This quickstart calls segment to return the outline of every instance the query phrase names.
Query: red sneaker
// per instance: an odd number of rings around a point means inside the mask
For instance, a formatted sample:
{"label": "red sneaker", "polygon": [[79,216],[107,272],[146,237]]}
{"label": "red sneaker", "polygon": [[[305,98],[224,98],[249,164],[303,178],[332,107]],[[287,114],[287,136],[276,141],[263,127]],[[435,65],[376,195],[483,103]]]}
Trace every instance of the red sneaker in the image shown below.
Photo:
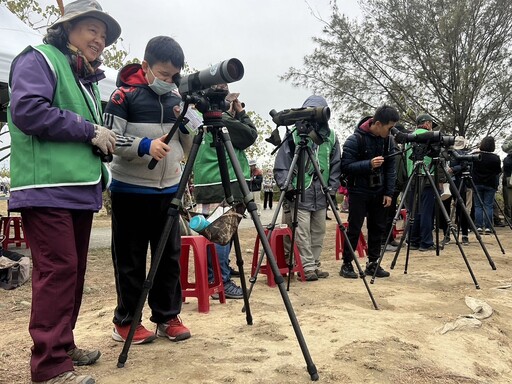
{"label": "red sneaker", "polygon": [[[139,324],[136,329],[132,341],[133,344],[142,344],[149,343],[156,339],[156,335],[152,332],[147,330],[142,324]],[[121,326],[114,323],[114,328],[112,334],[112,338],[116,341],[122,342],[126,341],[131,325]]]}
{"label": "red sneaker", "polygon": [[191,337],[190,330],[185,326],[183,324],[180,318],[177,317],[170,320],[166,323],[161,323],[157,325],[157,331],[156,333],[158,337],[166,337],[173,341],[178,341],[185,340]]}

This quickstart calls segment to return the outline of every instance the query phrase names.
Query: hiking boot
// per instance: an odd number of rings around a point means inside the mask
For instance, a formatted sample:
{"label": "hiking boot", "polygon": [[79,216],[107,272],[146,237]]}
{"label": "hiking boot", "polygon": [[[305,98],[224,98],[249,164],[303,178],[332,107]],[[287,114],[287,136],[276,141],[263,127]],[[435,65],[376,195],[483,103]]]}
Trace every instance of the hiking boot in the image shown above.
{"label": "hiking boot", "polygon": [[421,252],[425,252],[429,251],[436,250],[436,247],[433,245],[432,245],[428,247],[420,247],[419,250]]}
{"label": "hiking boot", "polygon": [[88,350],[75,348],[67,352],[68,356],[72,359],[74,365],[77,366],[91,365],[95,363],[99,358],[101,356],[101,352],[98,350]]}
{"label": "hiking boot", "polygon": [[339,273],[339,275],[345,278],[348,278],[355,279],[358,277],[354,270],[352,263],[343,263],[341,269]]}
{"label": "hiking boot", "polygon": [[414,243],[411,243],[409,247],[410,250],[417,250],[419,249],[419,245]]}
{"label": "hiking boot", "polygon": [[468,236],[462,236],[462,243],[463,245],[467,245],[469,244],[469,240]]}
{"label": "hiking boot", "polygon": [[[311,271],[304,271],[305,281],[317,281],[319,276],[318,277],[316,273],[317,272],[309,270]],[[298,279],[302,281],[302,277],[300,273],[298,273]],[[325,277],[327,277],[326,275]]]}
{"label": "hiking boot", "polygon": [[190,330],[185,326],[183,324],[179,316],[175,318],[171,319],[165,323],[161,323],[157,325],[156,335],[159,337],[166,337],[170,340],[175,342],[185,340],[191,337]]}
{"label": "hiking boot", "polygon": [[377,268],[377,261],[373,262],[368,262],[365,270],[365,274],[368,276],[373,276],[375,272],[376,267],[377,269],[375,276],[381,278],[390,276],[390,273],[386,271],[381,267],[379,265]]}
{"label": "hiking boot", "polygon": [[327,278],[329,275],[329,273],[321,270],[319,269],[315,269],[315,271],[314,271],[316,274],[318,278]]}
{"label": "hiking boot", "polygon": [[[136,329],[132,340],[132,344],[142,344],[149,343],[156,339],[157,336],[152,332],[148,330],[141,324],[139,324]],[[116,341],[125,342],[128,336],[130,330],[131,324],[124,326],[119,325],[114,323],[114,328],[112,334],[112,338]]]}
{"label": "hiking boot", "polygon": [[90,376],[86,375],[82,375],[78,376],[74,371],[68,371],[48,380],[40,382],[36,382],[32,381],[32,384],[94,384],[97,382]]}
{"label": "hiking boot", "polygon": [[443,241],[442,240],[443,245],[446,245],[450,243],[451,241],[451,239],[449,235],[445,235]]}
{"label": "hiking boot", "polygon": [[225,298],[230,299],[242,299],[243,297],[243,293],[242,288],[238,286],[231,280],[224,282],[224,286]]}

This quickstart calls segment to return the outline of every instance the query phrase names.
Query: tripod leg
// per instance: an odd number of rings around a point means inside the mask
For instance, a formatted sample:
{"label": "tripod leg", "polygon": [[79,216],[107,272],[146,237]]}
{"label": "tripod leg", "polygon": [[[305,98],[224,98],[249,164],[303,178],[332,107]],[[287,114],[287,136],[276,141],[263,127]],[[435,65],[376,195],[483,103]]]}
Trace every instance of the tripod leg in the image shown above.
{"label": "tripod leg", "polygon": [[[445,219],[450,230],[454,237],[456,236],[455,229],[445,208],[442,202],[441,197],[437,188],[433,188],[439,207]],[[462,257],[466,265],[472,279],[475,285],[476,289],[480,289],[479,285],[469,263],[469,262],[461,245],[457,238],[455,239]],[[431,185],[435,185],[434,180],[428,171],[427,167],[423,164],[425,174],[430,181]],[[456,187],[444,167],[442,167],[444,173],[452,188]]]}
{"label": "tripod leg", "polygon": [[[216,151],[222,185],[224,190],[224,196],[229,205],[234,205],[234,198],[231,192],[231,185],[223,138],[215,127],[211,130]],[[235,246],[236,262],[239,271],[244,303],[244,307],[246,315],[246,320],[248,325],[252,325],[253,321],[248,298],[248,294],[245,279],[245,275],[243,267],[244,263],[242,255],[237,231],[233,236],[233,242]],[[232,157],[229,161],[233,162]],[[228,262],[225,259],[224,262]]]}
{"label": "tripod leg", "polygon": [[309,158],[314,167],[314,171],[316,176],[320,182],[328,203],[336,219],[339,228],[343,234],[343,238],[348,240],[344,242],[352,256],[358,270],[360,278],[362,279],[374,307],[377,311],[379,309],[371,291],[364,272],[357,258],[353,247],[348,239],[347,232],[343,224],[340,216],[329,193],[329,188],[325,182],[322,177],[322,172],[321,172],[310,147],[306,146],[306,150]]}
{"label": "tripod leg", "polygon": [[[305,168],[305,162],[304,149],[303,151],[305,141],[303,139],[296,148],[298,171],[297,173],[296,186],[297,193],[293,202],[292,217],[292,234],[289,252],[289,265],[294,261],[294,245],[296,242],[297,230],[298,226],[299,198],[304,202],[305,196],[304,180]],[[287,291],[289,290],[291,275],[291,270],[289,269],[287,284]],[[292,182],[294,166],[286,177],[290,177],[289,183]],[[292,159],[292,165],[295,166],[295,165]],[[306,276],[306,271],[303,272]]]}
{"label": "tripod leg", "polygon": [[247,292],[246,281],[242,274],[243,272],[243,261],[241,248],[239,239],[238,232],[235,232],[233,239],[233,243],[235,248],[236,261],[239,271],[241,271],[240,280],[242,291],[246,293],[243,298],[244,300],[244,309],[247,308],[247,310],[243,310],[246,312],[246,321],[248,325],[252,325],[253,321],[252,316],[249,305],[249,292]]}
{"label": "tripod leg", "polygon": [[120,368],[124,367],[133,338],[136,329],[142,317],[142,311],[147,297],[152,285],[172,228],[179,215],[178,209],[179,207],[190,176],[192,172],[192,166],[197,154],[200,144],[202,140],[203,132],[200,130],[194,139],[192,147],[189,156],[189,162],[185,165],[179,185],[178,190],[174,198],[168,211],[168,217],[165,224],[146,279],[143,285],[143,289],[133,316],[133,318],[128,335],[118,359],[117,367]]}
{"label": "tripod leg", "polygon": [[[405,238],[407,239],[406,258],[405,261],[404,274],[407,274],[407,270],[408,266],[410,251],[411,239],[412,234],[415,223],[415,218],[419,203],[420,195],[421,197],[422,187],[420,177],[420,170],[421,162],[416,162],[412,173],[409,182],[414,189],[412,194],[410,197],[412,200],[412,206],[408,214],[407,221],[405,224],[405,230],[403,235],[399,246],[392,261],[391,266],[391,270],[395,267],[397,259],[401,249],[401,247]],[[404,191],[404,200],[409,198],[409,191],[407,195]]]}
{"label": "tripod leg", "polygon": [[[277,219],[285,198],[285,193],[292,181],[294,173],[295,166],[299,160],[300,147],[297,146],[283,187],[282,187],[279,201],[271,222],[267,227],[268,230],[267,235],[267,241],[269,241],[275,226]],[[262,248],[259,257],[256,269],[250,279],[251,283],[248,294],[249,297],[257,280],[257,276],[261,267],[265,254],[263,247]],[[289,269],[287,291],[289,290],[291,271],[293,267],[292,263],[294,259],[293,255],[294,233],[295,228],[292,225],[292,235],[290,251],[288,261]],[[246,310],[242,307],[242,311]]]}
{"label": "tripod leg", "polygon": [[[408,181],[405,189],[402,195],[403,196],[395,214],[390,231],[389,231],[384,245],[382,248],[381,253],[377,262],[377,266],[371,279],[369,283],[373,284],[376,278],[377,271],[381,264],[385,251],[386,247],[389,243],[392,236],[393,230],[401,214],[401,210],[405,205],[406,197],[409,192],[413,182],[414,178],[412,176]],[[400,250],[404,240],[408,232],[405,228],[408,228],[407,224],[409,220],[408,219],[404,226],[404,231],[401,238],[399,245],[395,253],[395,257],[394,262],[396,262],[396,258]]]}
{"label": "tripod leg", "polygon": [[259,217],[257,214],[257,207],[253,200],[251,192],[249,190],[239,163],[238,163],[234,149],[229,136],[227,128],[223,127],[220,132],[224,144],[237,178],[239,185],[244,197],[244,201],[255,225],[255,227],[260,238],[264,249],[267,256],[267,260],[276,278],[276,282],[278,286],[293,328],[307,365],[307,369],[312,380],[315,381],[319,379],[316,367],[313,362],[297,319],[288,295],[284,285],[284,280],[280,274],[279,269],[266,236]]}
{"label": "tripod leg", "polygon": [[[472,229],[476,235],[477,238],[480,243],[493,270],[497,269],[494,264],[483,243],[481,236],[478,232],[475,225],[470,218],[468,222],[472,225]],[[478,193],[475,185],[473,179],[469,176],[468,180],[473,189],[473,193],[475,194],[477,199],[478,199],[481,206],[484,207],[481,197]],[[503,253],[505,253],[500,241],[495,231],[493,226],[491,225],[493,229],[495,237]],[[483,212],[486,218],[491,222],[491,220],[483,208]]]}
{"label": "tripod leg", "polygon": [[[466,208],[466,205],[463,198],[462,199],[461,190],[462,186],[465,182],[469,183],[471,188],[475,188],[471,184],[471,180],[470,176],[463,176],[459,189],[455,189],[455,195],[460,212],[461,216],[459,219],[460,223],[462,215],[475,235],[483,251],[486,256],[491,267],[494,271],[496,269],[495,265],[483,241],[481,236],[478,232],[475,224]],[[452,186],[456,186],[455,185],[452,180],[448,180]]]}

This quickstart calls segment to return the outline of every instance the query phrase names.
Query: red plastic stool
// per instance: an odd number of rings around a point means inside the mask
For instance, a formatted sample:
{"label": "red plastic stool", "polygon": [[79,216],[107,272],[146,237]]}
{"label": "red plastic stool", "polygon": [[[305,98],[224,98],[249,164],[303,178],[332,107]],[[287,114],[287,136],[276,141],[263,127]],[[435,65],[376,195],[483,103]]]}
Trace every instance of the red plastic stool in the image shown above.
{"label": "red plastic stool", "polygon": [[[280,272],[283,275],[289,273],[288,261],[285,255],[284,244],[284,239],[287,235],[291,242],[292,232],[290,228],[286,226],[287,227],[276,227],[272,232],[269,240],[270,246]],[[294,243],[294,255],[295,265],[290,272],[300,272],[300,277],[303,282],[305,281],[305,276],[299,251],[297,245]],[[267,285],[274,288],[276,285],[273,272],[267,260],[267,263],[260,266],[259,273],[265,274],[267,277]],[[256,237],[252,263],[251,275],[254,276],[260,256],[259,248],[261,243],[259,236]],[[265,234],[268,235],[268,229],[265,229]]]}
{"label": "red plastic stool", "polygon": [[2,245],[3,249],[8,249],[9,244],[14,244],[18,247],[21,247],[22,243],[25,243],[27,249],[29,245],[25,237],[23,229],[22,220],[20,216],[8,216],[6,217],[1,217],[2,233],[5,237],[2,241]]}
{"label": "red plastic stool", "polygon": [[[344,249],[344,235],[338,225],[336,228],[336,238],[335,243],[336,260],[340,260],[340,256]],[[365,258],[368,252],[368,249],[366,241],[362,232],[361,231],[359,238],[357,246],[355,250],[360,258]],[[348,229],[348,223],[343,223],[344,227]]]}
{"label": "red plastic stool", "polygon": [[[210,308],[209,297],[215,293],[219,294],[220,303],[226,303],[224,288],[218,259],[215,248],[215,244],[202,236],[181,236],[181,250],[180,265],[181,269],[180,278],[182,289],[183,302],[188,297],[196,297],[198,300],[198,311],[204,313],[208,313]],[[191,282],[188,280],[190,247],[194,254],[194,261],[195,281]],[[210,284],[208,280],[208,250],[210,250],[214,277],[214,281]]]}
{"label": "red plastic stool", "polygon": [[[393,227],[393,231],[392,235],[394,240],[397,236],[398,235],[402,235],[403,231],[404,231],[404,227],[401,228],[402,229],[397,229],[395,223],[395,226]],[[405,209],[401,209],[400,212],[401,219],[402,219],[404,224],[403,224],[405,227],[405,224],[407,220],[407,210]]]}

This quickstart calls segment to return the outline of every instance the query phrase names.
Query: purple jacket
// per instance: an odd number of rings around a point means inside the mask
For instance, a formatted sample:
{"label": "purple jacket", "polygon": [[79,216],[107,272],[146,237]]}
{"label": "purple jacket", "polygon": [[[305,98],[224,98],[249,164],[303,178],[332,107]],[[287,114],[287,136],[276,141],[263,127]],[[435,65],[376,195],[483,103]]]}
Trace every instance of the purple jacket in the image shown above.
{"label": "purple jacket", "polygon": [[[94,127],[92,123],[84,121],[77,122],[76,113],[66,110],[62,110],[51,105],[53,95],[56,84],[56,80],[44,57],[38,52],[33,49],[15,58],[11,67],[11,91],[10,106],[12,122],[23,132],[28,135],[33,135],[47,140],[88,142],[94,136]],[[45,207],[88,210],[98,211],[102,205],[101,182],[94,186],[54,187],[30,189],[12,192],[9,201],[9,210],[31,207]],[[101,72],[98,76],[94,76],[94,81],[105,78]],[[81,78],[82,83],[87,86],[91,82]]]}

